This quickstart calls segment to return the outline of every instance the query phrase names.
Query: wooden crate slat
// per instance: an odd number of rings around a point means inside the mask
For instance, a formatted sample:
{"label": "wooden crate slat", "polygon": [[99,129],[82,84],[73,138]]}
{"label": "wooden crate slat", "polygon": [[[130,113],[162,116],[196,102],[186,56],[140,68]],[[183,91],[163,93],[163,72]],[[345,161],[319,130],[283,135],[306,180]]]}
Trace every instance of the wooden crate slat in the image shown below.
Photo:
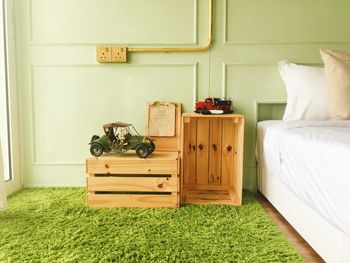
{"label": "wooden crate slat", "polygon": [[243,157],[244,125],[244,118],[238,120],[238,124],[236,124],[235,140],[236,144],[236,155],[234,161],[234,176],[232,185],[234,185],[237,195],[236,197],[238,201],[237,202],[241,203],[242,201],[243,178],[242,176],[243,172]]}
{"label": "wooden crate slat", "polygon": [[197,194],[214,195],[221,195],[225,196],[223,195],[229,196],[229,190],[195,190],[191,189],[187,191],[191,194]]}
{"label": "wooden crate slat", "polygon": [[232,201],[230,200],[216,200],[198,199],[186,199],[186,203],[191,204],[195,204],[206,205],[210,204],[221,205],[239,205],[238,203],[236,204],[232,203]]}
{"label": "wooden crate slat", "polygon": [[185,133],[183,137],[183,150],[182,155],[186,155],[186,158],[182,158],[184,172],[183,177],[184,184],[195,184],[195,176],[191,176],[189,175],[196,174],[196,159],[197,131],[197,123],[196,119],[192,118],[188,120],[190,121],[184,123],[185,128],[184,131]]}
{"label": "wooden crate slat", "polygon": [[190,190],[188,189],[195,190],[230,190],[234,187],[230,186],[225,186],[209,185],[187,185],[182,188],[185,190]]}
{"label": "wooden crate slat", "polygon": [[184,191],[183,195],[185,196],[186,203],[195,204],[220,204],[235,205],[239,205],[241,204],[241,200],[239,198],[238,194],[234,191],[230,189],[224,190],[197,190],[189,189],[191,190],[186,189],[188,190],[182,190]]}
{"label": "wooden crate slat", "polygon": [[88,167],[89,173],[100,174],[168,174],[177,172],[177,163],[171,160],[166,161],[160,161],[156,163],[152,162],[139,158],[139,160],[125,161],[121,162],[104,160],[92,159],[88,161]]}
{"label": "wooden crate slat", "polygon": [[226,200],[231,201],[231,197],[228,194],[220,195],[207,194],[201,193],[189,193],[188,198],[189,199],[194,199],[211,200]]}
{"label": "wooden crate slat", "polygon": [[87,180],[88,187],[88,191],[137,191],[144,192],[148,191],[165,192],[169,192],[178,191],[178,177],[116,177],[88,177]]}
{"label": "wooden crate slat", "polygon": [[114,194],[96,194],[88,193],[87,198],[87,202],[90,207],[100,208],[107,207],[153,207],[151,208],[166,207],[174,208],[178,207],[178,193],[173,193],[170,195],[153,195],[149,194],[145,195],[121,194],[122,195]]}
{"label": "wooden crate slat", "polygon": [[209,172],[208,176],[209,176],[208,180],[210,185],[220,185],[221,183],[221,157],[222,125],[222,121],[218,118],[213,118],[211,119],[210,120],[210,130],[209,149],[210,153],[209,164]]}
{"label": "wooden crate slat", "polygon": [[198,119],[197,122],[197,135],[196,158],[196,183],[199,184],[208,184],[208,171],[209,163],[208,165],[209,155],[209,119]]}
{"label": "wooden crate slat", "polygon": [[230,190],[229,189],[229,194],[231,198],[232,203],[237,204],[241,204],[242,202],[242,191],[241,189],[239,193],[238,193],[234,191]]}
{"label": "wooden crate slat", "polygon": [[231,120],[223,120],[223,124],[222,145],[222,161],[221,165],[222,165],[221,169],[222,175],[222,185],[232,185],[233,183],[234,160],[236,147],[235,140],[235,123]]}

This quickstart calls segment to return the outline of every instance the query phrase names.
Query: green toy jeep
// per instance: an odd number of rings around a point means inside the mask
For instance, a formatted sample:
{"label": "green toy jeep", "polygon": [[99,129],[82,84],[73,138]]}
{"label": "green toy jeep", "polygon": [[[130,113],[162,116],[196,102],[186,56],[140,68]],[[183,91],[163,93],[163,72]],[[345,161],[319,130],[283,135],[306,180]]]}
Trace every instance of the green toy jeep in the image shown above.
{"label": "green toy jeep", "polygon": [[105,152],[107,153],[109,152],[124,153],[130,150],[135,150],[138,157],[145,158],[155,150],[155,145],[152,138],[145,136],[140,135],[132,124],[130,124],[119,122],[112,123],[103,125],[103,127],[105,134],[101,137],[93,135],[90,142],[90,152],[93,156],[97,157],[101,155]]}

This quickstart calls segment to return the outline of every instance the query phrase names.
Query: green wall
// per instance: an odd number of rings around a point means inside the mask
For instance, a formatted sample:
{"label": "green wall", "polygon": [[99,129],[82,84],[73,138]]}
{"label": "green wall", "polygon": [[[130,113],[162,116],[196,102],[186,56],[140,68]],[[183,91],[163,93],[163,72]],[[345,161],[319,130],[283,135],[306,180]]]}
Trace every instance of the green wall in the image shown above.
{"label": "green wall", "polygon": [[233,100],[235,111],[246,116],[244,167],[244,188],[256,190],[255,135],[255,125],[257,117],[257,102],[284,102],[287,96],[276,68],[277,62],[284,58],[295,62],[317,65],[321,63],[318,49],[322,47],[350,50],[350,1],[260,0],[214,0],[214,12],[213,45],[209,51],[198,53],[132,53],[127,64],[99,64],[95,62],[95,45],[111,44],[142,47],[183,46],[202,46],[207,40],[208,0],[17,0],[17,32],[20,63],[21,139],[21,151],[22,168],[26,186],[85,185],[84,159],[89,156],[88,143],[92,134],[100,134],[102,124],[116,120],[134,123],[139,130],[143,130],[145,123],[145,103],[156,100],[178,101],[183,103],[185,111],[191,111],[195,100],[210,96],[227,96]]}

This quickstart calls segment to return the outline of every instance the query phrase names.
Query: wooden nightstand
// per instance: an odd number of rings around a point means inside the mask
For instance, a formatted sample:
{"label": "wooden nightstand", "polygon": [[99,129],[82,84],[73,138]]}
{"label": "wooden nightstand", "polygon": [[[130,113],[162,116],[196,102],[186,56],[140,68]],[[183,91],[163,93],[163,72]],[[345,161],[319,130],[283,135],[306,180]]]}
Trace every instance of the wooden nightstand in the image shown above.
{"label": "wooden nightstand", "polygon": [[[166,207],[177,208],[180,204],[180,156],[181,112],[181,103],[164,103],[160,102],[148,105],[146,135],[151,135],[155,140],[156,150],[146,158],[142,159],[137,157],[135,153],[131,151],[126,153],[114,154],[106,154],[99,157],[92,157],[86,160],[87,204],[90,207]],[[161,118],[167,113],[166,107],[174,107],[174,112],[172,112],[170,117],[173,134],[166,136],[160,136],[149,134],[152,120],[157,128]],[[151,107],[158,107],[160,112],[152,113]],[[164,129],[169,127],[165,127],[160,125]]]}
{"label": "wooden nightstand", "polygon": [[156,151],[147,158],[141,159],[133,152],[117,155],[106,155],[98,158],[92,157],[86,160],[86,170],[87,176],[86,180],[87,190],[87,203],[89,207],[170,207],[175,208],[179,206],[179,183],[180,161],[178,152],[158,152]]}
{"label": "wooden nightstand", "polygon": [[244,116],[236,114],[214,115],[204,115],[193,113],[185,113],[182,117],[182,157],[183,163],[181,179],[182,183],[182,188],[181,199],[182,203],[203,204],[223,204],[240,205],[242,201],[242,184],[243,160]]}

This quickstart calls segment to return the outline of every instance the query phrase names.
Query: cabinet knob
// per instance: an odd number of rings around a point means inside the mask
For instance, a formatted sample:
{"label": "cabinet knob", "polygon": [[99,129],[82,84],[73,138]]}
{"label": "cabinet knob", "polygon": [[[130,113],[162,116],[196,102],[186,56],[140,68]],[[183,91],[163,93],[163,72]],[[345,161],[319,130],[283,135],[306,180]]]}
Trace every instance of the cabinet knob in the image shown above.
{"label": "cabinet knob", "polygon": [[163,184],[161,182],[159,185],[158,183],[158,188],[163,188]]}
{"label": "cabinet knob", "polygon": [[105,164],[105,168],[109,169],[107,168],[109,168],[109,164]]}
{"label": "cabinet knob", "polygon": [[196,146],[193,145],[192,148],[194,152],[196,150]]}
{"label": "cabinet knob", "polygon": [[200,145],[198,146],[201,151],[203,149],[203,145],[202,144],[198,144]]}
{"label": "cabinet knob", "polygon": [[227,147],[227,151],[230,152],[232,150],[232,146],[230,145]]}
{"label": "cabinet knob", "polygon": [[218,145],[214,144],[212,146],[215,152],[216,150],[217,152],[217,146]]}

